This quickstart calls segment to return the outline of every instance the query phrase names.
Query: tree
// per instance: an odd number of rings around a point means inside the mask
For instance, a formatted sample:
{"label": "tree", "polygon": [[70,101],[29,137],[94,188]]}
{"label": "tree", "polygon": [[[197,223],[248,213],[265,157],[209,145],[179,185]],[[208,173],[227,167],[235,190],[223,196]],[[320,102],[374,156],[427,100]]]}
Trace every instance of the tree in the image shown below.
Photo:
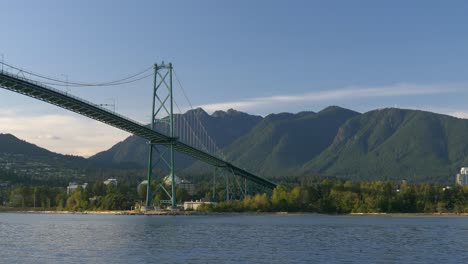
{"label": "tree", "polygon": [[73,211],[83,211],[87,209],[88,203],[88,198],[82,187],[81,186],[69,196],[67,200],[67,209]]}

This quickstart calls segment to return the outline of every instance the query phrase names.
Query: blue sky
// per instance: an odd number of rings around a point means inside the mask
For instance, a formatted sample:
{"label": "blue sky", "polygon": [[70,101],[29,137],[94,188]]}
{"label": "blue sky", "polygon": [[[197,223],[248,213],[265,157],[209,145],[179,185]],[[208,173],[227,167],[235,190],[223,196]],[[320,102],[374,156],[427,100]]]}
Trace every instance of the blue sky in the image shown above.
{"label": "blue sky", "polygon": [[[6,62],[32,71],[59,78],[87,82],[113,80],[138,71],[163,60],[172,62],[181,81],[193,105],[202,106],[208,111],[233,108],[254,114],[262,114],[308,110],[317,111],[329,105],[337,105],[363,112],[377,108],[394,107],[421,109],[468,118],[468,106],[465,102],[468,97],[468,5],[465,1],[354,1],[58,1],[2,1],[0,12],[0,51]],[[128,134],[46,104],[0,89],[0,133],[12,133],[24,139],[57,152],[89,156],[125,138]],[[151,79],[122,87],[99,88],[72,88],[71,92],[97,103],[117,102],[117,111],[142,122],[148,122],[151,102]],[[177,102],[184,107],[189,106],[178,92]]]}

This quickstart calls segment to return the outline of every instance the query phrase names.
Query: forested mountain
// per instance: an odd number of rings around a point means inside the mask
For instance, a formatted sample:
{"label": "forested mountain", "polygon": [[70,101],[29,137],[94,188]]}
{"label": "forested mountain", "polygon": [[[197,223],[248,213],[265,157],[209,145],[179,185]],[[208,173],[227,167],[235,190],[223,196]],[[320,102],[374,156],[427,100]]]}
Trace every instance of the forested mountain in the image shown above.
{"label": "forested mountain", "polygon": [[389,180],[402,179],[408,179],[414,181],[428,181],[453,182],[455,173],[463,166],[468,166],[468,120],[423,111],[407,110],[391,108],[371,111],[348,120],[339,130],[334,139],[332,144],[317,157],[306,163],[300,172],[304,174],[318,172],[363,180],[368,179],[385,179]]}
{"label": "forested mountain", "polygon": [[54,182],[54,184],[62,184],[66,182],[70,179],[77,179],[83,177],[83,173],[89,166],[89,161],[82,157],[58,154],[19,139],[10,134],[0,134],[0,181],[31,183],[46,182]]}
{"label": "forested mountain", "polygon": [[261,174],[262,175],[281,176],[285,174],[298,175],[298,169],[318,155],[331,144],[340,127],[349,119],[360,114],[353,111],[337,107],[329,107],[317,113],[311,112],[301,112],[297,114],[284,113],[268,115],[253,129],[247,134],[237,140],[225,150],[228,158],[236,164],[240,164],[247,169]]}
{"label": "forested mountain", "polygon": [[[431,181],[449,183],[453,182],[454,175],[460,166],[468,166],[468,124],[468,120],[423,111],[388,108],[376,110],[362,114],[343,108],[333,106],[324,109],[318,113],[310,112],[272,114],[262,118],[231,110],[227,112],[217,112],[210,116],[200,109],[194,110],[186,114],[197,114],[213,136],[221,145],[228,160],[248,170],[269,178],[285,176],[306,176],[317,175],[351,179],[368,180],[384,179],[389,180]],[[132,160],[146,162],[147,148],[144,141],[133,136],[115,146],[109,151],[101,153],[91,159],[97,160],[103,156],[108,155],[107,159],[116,162]],[[204,168],[199,163],[180,158],[179,169],[194,173]]]}
{"label": "forested mountain", "polygon": [[[216,112],[210,115],[201,109],[191,110],[184,114],[187,119],[196,115],[210,134],[222,149],[228,160],[248,170],[268,178],[287,176],[296,176],[307,177],[316,175],[359,180],[406,180],[416,182],[428,181],[446,183],[452,183],[456,172],[463,166],[468,166],[468,120],[428,112],[390,108],[375,110],[362,114],[343,108],[332,106],[317,113],[309,112],[272,114],[265,117],[255,116],[233,110]],[[126,167],[143,169],[147,161],[148,146],[144,140],[135,136],[131,136],[110,149],[97,154],[89,159],[91,163],[106,167],[117,167],[127,163]],[[17,139],[10,135],[0,135],[0,153],[9,153],[8,155],[38,156],[52,159],[67,160],[67,164],[84,162],[82,158],[59,155]],[[186,173],[199,173],[203,167],[192,159],[181,155],[176,155],[177,169]]]}
{"label": "forested mountain", "polygon": [[67,162],[78,166],[81,163],[87,163],[86,159],[82,157],[69,155],[64,155],[52,152],[48,150],[27,142],[23,140],[19,139],[13,135],[9,134],[0,134],[0,156],[14,156],[28,158],[32,158],[42,160],[54,160],[58,161]]}
{"label": "forested mountain", "polygon": [[[194,119],[199,120],[220,149],[224,148],[235,140],[249,131],[261,121],[263,117],[251,115],[234,110],[222,111],[215,111],[212,115],[208,115],[203,109],[199,108],[189,111],[182,115],[184,119],[191,123]],[[137,136],[131,136],[123,141],[115,145],[109,150],[99,153],[89,158],[93,161],[108,164],[131,163],[140,166],[146,166],[148,155],[148,144],[145,140]],[[176,154],[177,168],[185,168],[191,165],[195,161],[191,158],[180,154]],[[182,119],[176,114],[176,119]]]}
{"label": "forested mountain", "polygon": [[0,134],[0,153],[17,154],[32,156],[36,156],[53,157],[59,155],[49,151],[43,148],[41,148],[35,145],[19,139],[13,135],[9,134]]}

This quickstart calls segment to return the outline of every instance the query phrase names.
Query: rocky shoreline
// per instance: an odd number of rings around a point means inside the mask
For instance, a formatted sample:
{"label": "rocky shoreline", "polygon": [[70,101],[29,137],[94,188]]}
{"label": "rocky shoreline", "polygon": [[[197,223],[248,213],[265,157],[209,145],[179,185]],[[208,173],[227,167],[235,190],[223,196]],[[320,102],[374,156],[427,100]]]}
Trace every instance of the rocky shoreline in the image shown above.
{"label": "rocky shoreline", "polygon": [[[183,215],[187,216],[200,215],[327,215],[323,214],[304,212],[296,212],[292,213],[286,212],[206,212],[202,211],[164,210],[156,210],[142,211],[126,210],[104,211],[59,211],[37,210],[18,210],[15,208],[0,208],[0,213],[11,213],[34,214],[67,214],[90,215],[133,215],[164,216]],[[437,217],[468,216],[468,213],[351,213],[349,214],[342,214],[342,216],[378,216],[401,217],[430,216]]]}

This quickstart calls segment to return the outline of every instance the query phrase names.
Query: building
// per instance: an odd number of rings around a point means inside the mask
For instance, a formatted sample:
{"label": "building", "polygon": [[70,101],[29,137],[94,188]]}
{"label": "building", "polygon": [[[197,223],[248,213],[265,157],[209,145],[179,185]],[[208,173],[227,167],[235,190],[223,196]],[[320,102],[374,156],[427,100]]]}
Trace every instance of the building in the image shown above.
{"label": "building", "polygon": [[190,201],[184,202],[184,210],[198,210],[199,207],[203,204],[209,204],[216,205],[217,203],[218,202],[207,201],[203,199],[202,200]]}
{"label": "building", "polygon": [[142,182],[138,184],[137,189],[137,193],[141,192],[140,191],[141,186],[143,185],[147,185],[148,183],[148,181],[147,180],[143,180]]}
{"label": "building", "polygon": [[83,185],[78,185],[78,184],[74,182],[70,182],[69,185],[68,187],[67,185],[67,195],[69,195],[77,190],[80,186],[84,189],[86,189],[88,185],[88,183],[84,183]]}
{"label": "building", "polygon": [[[175,179],[176,187],[179,188],[186,190],[189,195],[194,195],[195,191],[195,184],[194,184],[189,181],[184,179],[180,179],[179,177],[175,175]],[[166,175],[168,176],[164,177],[163,182],[166,187],[171,186],[172,182],[172,178],[170,175]],[[141,185],[147,185],[148,183],[148,181],[147,180],[143,180],[137,187],[137,192],[139,192],[141,187]]]}
{"label": "building", "polygon": [[[176,187],[186,190],[189,195],[194,195],[195,191],[195,185],[189,181],[187,180],[181,179],[176,175],[175,174],[175,179]],[[166,186],[170,186],[172,182],[172,178],[171,175],[167,175],[163,180],[163,181]]]}
{"label": "building", "polygon": [[456,184],[463,186],[468,185],[468,167],[462,167],[459,174],[456,175]]}
{"label": "building", "polygon": [[106,186],[107,185],[112,184],[112,185],[117,186],[118,182],[117,179],[111,178],[108,179],[103,182]]}

